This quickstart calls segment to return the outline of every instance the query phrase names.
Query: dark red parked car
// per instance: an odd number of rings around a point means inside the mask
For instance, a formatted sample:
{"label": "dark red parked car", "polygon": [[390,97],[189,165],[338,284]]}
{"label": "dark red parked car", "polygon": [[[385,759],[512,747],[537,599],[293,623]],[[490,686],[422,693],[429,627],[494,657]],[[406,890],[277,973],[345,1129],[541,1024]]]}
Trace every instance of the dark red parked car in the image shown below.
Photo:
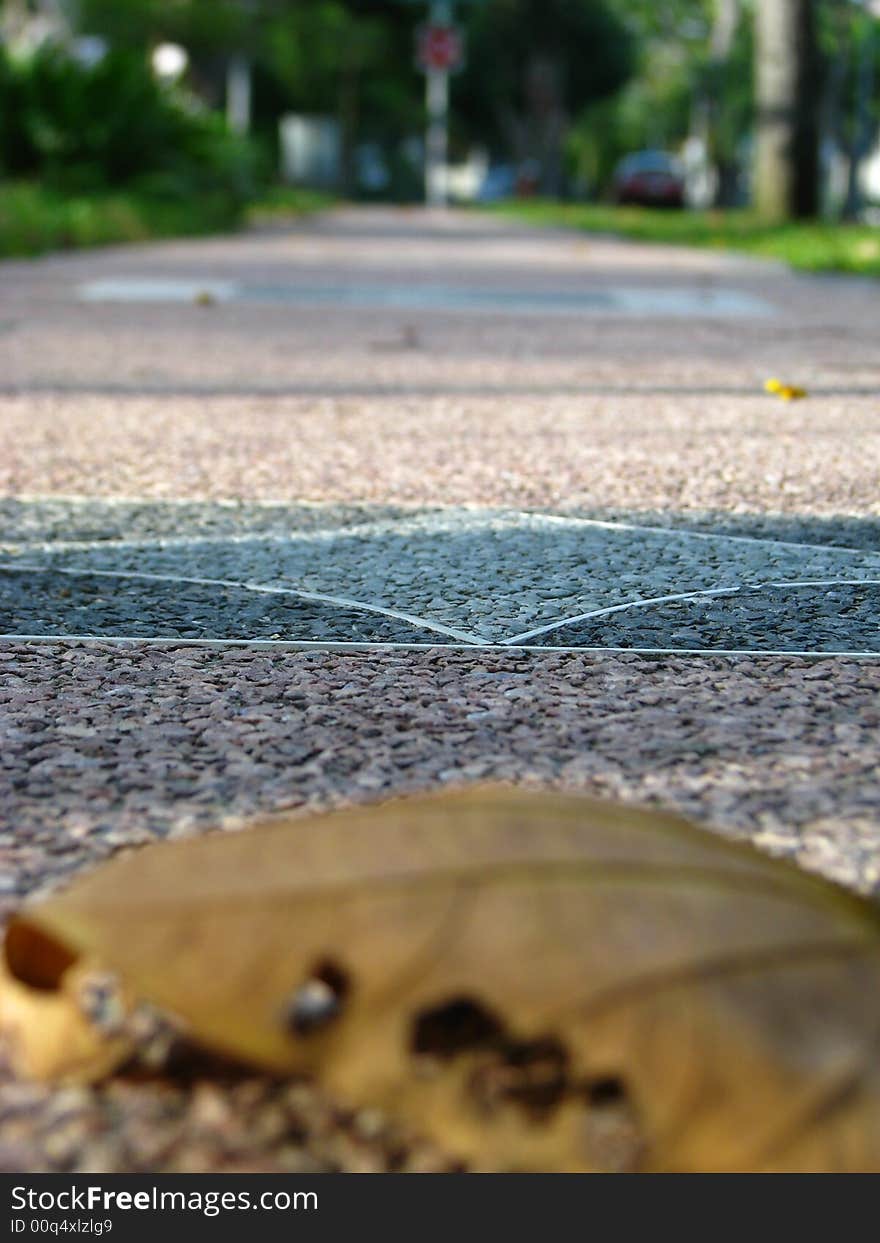
{"label": "dark red parked car", "polygon": [[684,172],[677,158],[662,151],[644,151],[630,154],[622,160],[615,171],[613,185],[614,201],[621,205],[631,204],[649,206],[683,207],[685,203],[685,181]]}

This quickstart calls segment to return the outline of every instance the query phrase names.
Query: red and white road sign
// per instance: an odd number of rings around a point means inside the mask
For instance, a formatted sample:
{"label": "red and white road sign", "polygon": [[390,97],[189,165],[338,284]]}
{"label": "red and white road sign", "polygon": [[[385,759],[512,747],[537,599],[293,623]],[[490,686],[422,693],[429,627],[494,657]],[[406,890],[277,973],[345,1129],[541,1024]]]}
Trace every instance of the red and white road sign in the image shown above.
{"label": "red and white road sign", "polygon": [[426,24],[420,27],[416,35],[416,55],[419,68],[424,72],[454,72],[462,68],[464,60],[464,39],[461,29],[451,25]]}

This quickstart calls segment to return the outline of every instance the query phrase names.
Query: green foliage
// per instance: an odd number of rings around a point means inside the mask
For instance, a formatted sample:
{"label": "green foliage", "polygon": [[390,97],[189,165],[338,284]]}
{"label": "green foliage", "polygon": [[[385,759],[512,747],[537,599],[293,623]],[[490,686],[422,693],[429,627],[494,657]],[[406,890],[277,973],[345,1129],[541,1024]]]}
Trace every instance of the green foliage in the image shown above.
{"label": "green foliage", "polygon": [[[750,133],[753,119],[753,37],[751,21],[740,19],[729,54],[722,61],[714,58],[708,43],[708,23],[703,5],[672,3],[644,15],[641,62],[638,74],[619,95],[602,108],[589,110],[582,115],[573,147],[584,179],[591,187],[608,188],[615,164],[627,153],[648,148],[676,150],[696,127],[708,138],[709,158],[719,168],[737,164],[744,137]],[[691,12],[690,37],[669,37],[668,25],[675,13],[684,8]],[[635,22],[636,14],[631,12],[629,22]]]}
{"label": "green foliage", "polygon": [[[205,234],[232,229],[239,221],[239,209],[231,210],[229,198],[210,194],[184,198],[164,197],[130,191],[87,195],[58,192],[32,183],[10,183],[0,186],[0,258],[35,255],[49,250],[143,241],[157,237]],[[248,212],[259,223],[272,217],[299,215],[327,205],[327,197],[310,192],[288,190],[273,192],[265,201],[259,200]]]}
{"label": "green foliage", "polygon": [[140,241],[153,237],[204,233],[233,227],[236,221],[224,204],[212,199],[182,200],[160,200],[123,193],[94,195],[62,193],[29,183],[12,183],[0,187],[0,257],[35,255],[48,250]]}
{"label": "green foliage", "polygon": [[716,61],[706,52],[695,58],[692,76],[692,90],[708,110],[711,155],[718,161],[734,159],[744,136],[751,132],[754,119],[754,31],[752,22],[740,20],[732,46],[726,61]]}
{"label": "green foliage", "polygon": [[704,47],[711,25],[717,0],[606,0],[610,8],[617,14],[639,41],[644,53],[648,48],[657,44],[679,44],[688,56],[688,49],[698,50]]}
{"label": "green foliage", "polygon": [[[190,51],[193,83],[215,104],[222,100],[225,68],[230,51],[248,50],[254,69],[254,127],[267,147],[276,144],[278,115],[287,111],[335,116],[341,122],[343,179],[351,183],[358,144],[379,143],[392,174],[392,192],[402,193],[413,173],[401,151],[406,139],[422,134],[425,122],[423,77],[414,66],[413,33],[428,13],[424,4],[404,4],[397,0],[125,0],[77,0],[78,27],[83,33],[102,34],[113,46],[143,49],[165,39],[180,42]],[[456,20],[468,27],[468,69],[452,83],[453,156],[459,156],[476,143],[505,158],[522,159],[530,155],[547,164],[557,164],[562,135],[549,137],[551,127],[543,126],[533,81],[536,63],[541,61],[558,97],[553,103],[564,130],[588,103],[611,95],[627,79],[636,61],[635,39],[620,16],[611,10],[618,0],[485,0],[456,6]]]}
{"label": "green foliage", "polygon": [[[559,105],[568,117],[576,116],[586,105],[614,94],[628,79],[636,66],[636,46],[629,30],[608,5],[597,0],[487,0],[483,4],[471,6],[467,27],[468,43],[468,68],[455,89],[456,108],[463,116],[471,136],[496,151],[510,151],[512,130],[529,122],[529,112]],[[558,98],[537,99],[531,74],[540,63],[547,67],[552,81],[545,87],[545,96],[555,91]]]}
{"label": "green foliage", "polygon": [[10,62],[0,57],[0,114],[3,118],[2,172],[11,177],[39,177],[49,186],[73,192],[92,192],[111,187],[133,186],[168,198],[203,195],[226,199],[231,213],[255,192],[257,165],[253,148],[228,134],[216,116],[184,106],[184,102],[154,79],[143,53],[116,49],[92,67],[85,67],[58,49],[47,48],[25,61]]}
{"label": "green foliage", "polygon": [[335,116],[341,125],[342,177],[346,194],[356,192],[355,149],[361,143],[375,143],[382,147],[391,182],[385,193],[400,200],[412,196],[412,171],[399,154],[403,141],[423,129],[423,80],[413,61],[413,36],[416,23],[425,15],[418,7],[407,8],[393,0],[303,0],[270,13],[265,23],[262,60],[284,92],[284,110]]}
{"label": "green foliage", "polygon": [[[295,6],[266,25],[263,60],[286,90],[286,107],[293,112],[342,114],[349,106],[354,112],[361,141],[386,135],[401,136],[412,129],[413,115],[420,116],[422,81],[413,64],[412,43],[414,24],[400,5],[390,0],[363,0],[357,5],[339,0],[312,0]],[[350,99],[354,86],[356,99]]]}
{"label": "green foliage", "polygon": [[336,116],[341,123],[345,160],[351,165],[355,144],[367,141],[382,143],[391,164],[402,140],[423,128],[423,80],[413,64],[413,31],[425,14],[419,5],[406,6],[396,0],[125,0],[80,0],[79,30],[103,35],[115,46],[144,47],[166,39],[186,45],[192,59],[191,79],[205,98],[221,103],[229,52],[247,50],[253,69],[253,128],[266,152],[276,150],[278,119],[285,111]]}
{"label": "green foliage", "polygon": [[638,68],[627,86],[614,97],[583,110],[569,138],[569,156],[579,182],[595,195],[608,190],[614,168],[623,155],[646,148],[677,149],[698,124],[703,127],[709,140],[711,158],[720,164],[734,162],[743,138],[751,124],[752,94],[752,48],[751,23],[743,9],[730,55],[723,61],[712,59],[710,38],[717,0],[606,0],[628,29],[638,49]]}
{"label": "green foliage", "polygon": [[241,0],[77,0],[77,25],[82,32],[102,34],[114,47],[141,50],[161,41],[173,41],[201,51],[225,52],[231,47],[240,49],[249,43],[254,32],[254,21],[266,12],[285,7],[274,0],[262,0],[250,7]]}
{"label": "green foliage", "polygon": [[346,62],[358,62],[360,67],[370,66],[372,34],[368,23],[358,20],[340,0],[316,0],[296,7],[283,20],[273,24],[266,34],[266,60],[280,82],[286,86],[290,110],[310,113],[335,112],[337,104],[338,79]]}
{"label": "green foliage", "polygon": [[874,15],[857,6],[836,0],[826,0],[818,8],[817,35],[823,66],[823,105],[826,136],[832,138],[847,160],[847,187],[838,202],[826,186],[826,209],[832,216],[840,212],[850,216],[857,211],[861,197],[858,175],[859,164],[870,152],[880,132],[880,25]]}
{"label": "green foliage", "polygon": [[584,110],[570,133],[568,146],[569,160],[577,182],[594,193],[608,188],[616,163],[628,153],[648,148],[671,149],[678,145],[687,132],[691,108],[691,85],[689,75],[680,69],[658,85],[638,77],[617,96]]}

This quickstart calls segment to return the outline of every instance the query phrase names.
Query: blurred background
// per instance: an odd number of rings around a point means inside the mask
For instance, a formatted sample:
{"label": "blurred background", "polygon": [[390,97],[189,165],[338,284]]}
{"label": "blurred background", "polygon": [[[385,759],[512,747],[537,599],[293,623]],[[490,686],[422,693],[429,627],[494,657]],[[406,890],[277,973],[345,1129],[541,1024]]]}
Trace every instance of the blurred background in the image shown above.
{"label": "blurred background", "polygon": [[[552,217],[556,203],[593,212],[573,222],[689,241],[730,232],[760,250],[761,227],[797,219],[875,225],[880,217],[880,0],[461,0],[453,6],[408,0],[0,0],[0,254],[32,253],[47,247],[231,228],[253,210],[298,210],[333,197],[414,204],[423,200],[427,118],[424,52],[417,54],[418,32],[429,20],[454,28],[458,45],[449,64],[448,142],[443,147],[443,197],[454,203],[518,203],[522,212]],[[861,231],[857,242],[833,266],[880,268],[880,245]],[[815,246],[803,263],[824,266]]]}

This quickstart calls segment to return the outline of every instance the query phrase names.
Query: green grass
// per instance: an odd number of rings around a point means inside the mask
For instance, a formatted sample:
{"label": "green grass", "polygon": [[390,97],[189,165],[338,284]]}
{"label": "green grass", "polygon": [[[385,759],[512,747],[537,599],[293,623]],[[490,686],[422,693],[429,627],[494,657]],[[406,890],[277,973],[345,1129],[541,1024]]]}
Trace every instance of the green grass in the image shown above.
{"label": "green grass", "polygon": [[273,186],[249,207],[247,215],[250,223],[259,224],[320,211],[330,206],[336,201],[332,195],[323,191],[281,186]]}
{"label": "green grass", "polygon": [[329,199],[313,192],[281,189],[270,191],[266,198],[245,209],[221,194],[195,195],[186,199],[159,198],[124,192],[68,196],[33,183],[0,183],[0,258],[31,256],[54,250],[143,241],[155,238],[206,234],[233,230],[246,220],[306,213],[324,206]]}
{"label": "green grass", "polygon": [[643,241],[736,250],[782,261],[801,270],[847,272],[880,277],[880,229],[859,225],[806,222],[768,224],[747,210],[711,211],[666,210],[584,204],[564,204],[543,200],[525,200],[504,202],[490,209],[536,224],[568,227],[589,232],[612,234]]}

